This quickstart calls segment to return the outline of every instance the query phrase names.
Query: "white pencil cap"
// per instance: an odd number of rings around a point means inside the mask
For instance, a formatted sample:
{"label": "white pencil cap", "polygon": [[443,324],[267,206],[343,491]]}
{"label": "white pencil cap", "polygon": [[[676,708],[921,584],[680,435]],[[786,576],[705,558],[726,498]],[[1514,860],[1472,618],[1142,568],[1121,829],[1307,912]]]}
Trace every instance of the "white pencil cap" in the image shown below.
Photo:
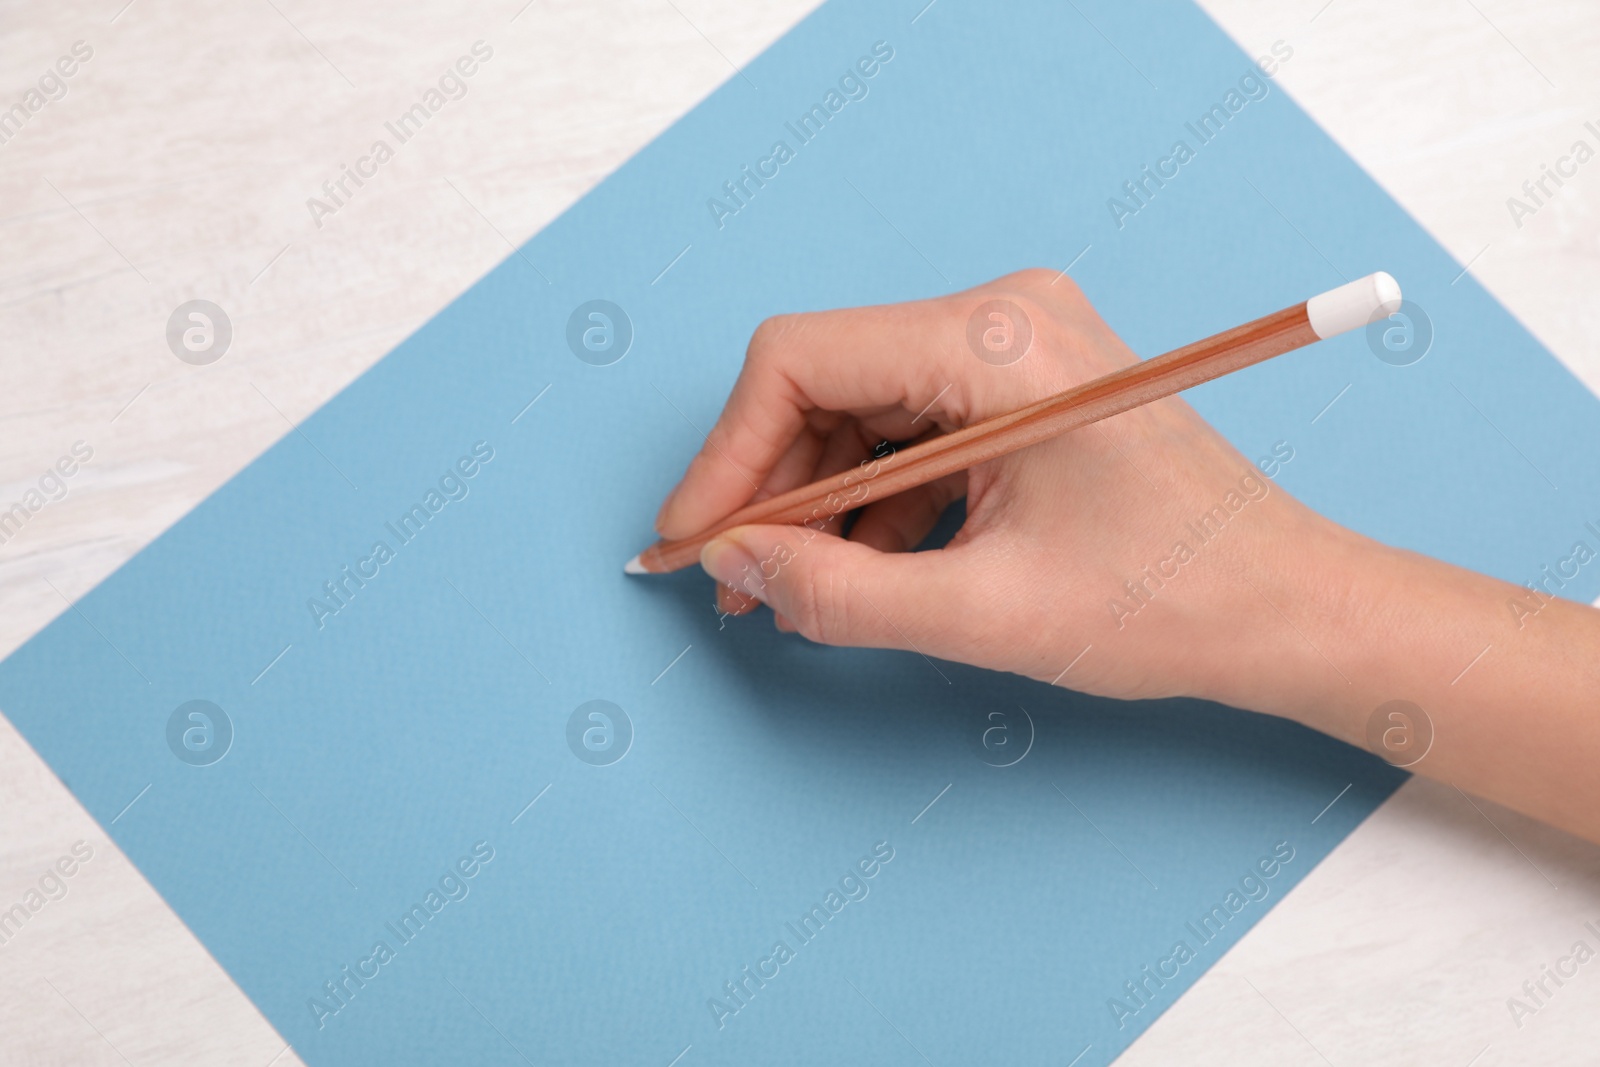
{"label": "white pencil cap", "polygon": [[1311,327],[1320,339],[1326,339],[1388,317],[1402,306],[1402,296],[1399,284],[1390,274],[1380,271],[1318,295],[1307,301],[1307,312]]}

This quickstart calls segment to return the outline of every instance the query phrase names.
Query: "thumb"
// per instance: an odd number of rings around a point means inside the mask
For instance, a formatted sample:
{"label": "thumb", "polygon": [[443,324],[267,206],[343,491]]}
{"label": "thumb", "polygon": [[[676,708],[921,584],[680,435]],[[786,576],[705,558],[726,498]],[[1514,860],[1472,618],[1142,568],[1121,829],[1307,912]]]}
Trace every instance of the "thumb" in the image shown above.
{"label": "thumb", "polygon": [[942,646],[946,620],[959,616],[950,599],[957,591],[943,552],[886,553],[802,526],[745,526],[730,530],[709,542],[701,553],[701,566],[716,580],[762,602],[787,619],[809,640],[830,645],[891,648],[928,653]]}

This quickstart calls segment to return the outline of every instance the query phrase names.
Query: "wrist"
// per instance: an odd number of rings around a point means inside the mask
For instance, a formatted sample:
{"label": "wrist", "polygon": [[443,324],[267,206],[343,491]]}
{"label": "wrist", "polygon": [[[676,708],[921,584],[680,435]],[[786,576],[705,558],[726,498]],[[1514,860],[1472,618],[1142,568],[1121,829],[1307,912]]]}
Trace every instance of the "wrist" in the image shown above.
{"label": "wrist", "polygon": [[1385,653],[1390,604],[1415,577],[1406,573],[1402,555],[1296,505],[1293,516],[1275,524],[1235,560],[1227,627],[1209,626],[1199,640],[1206,649],[1195,695],[1238,708],[1286,717],[1355,745],[1364,744],[1366,714],[1379,703],[1385,680],[1374,671]]}
{"label": "wrist", "polygon": [[[1547,596],[1408,551],[1392,548],[1324,522],[1250,561],[1262,576],[1250,598],[1275,602],[1243,622],[1258,642],[1248,669],[1230,671],[1216,653],[1205,696],[1237,707],[1286,717],[1372,752],[1392,762],[1495,800],[1594,840],[1599,840],[1600,780],[1592,773],[1600,752],[1592,717],[1593,695],[1600,683],[1600,614],[1583,605]],[[1245,616],[1249,600],[1240,600],[1236,610]]]}

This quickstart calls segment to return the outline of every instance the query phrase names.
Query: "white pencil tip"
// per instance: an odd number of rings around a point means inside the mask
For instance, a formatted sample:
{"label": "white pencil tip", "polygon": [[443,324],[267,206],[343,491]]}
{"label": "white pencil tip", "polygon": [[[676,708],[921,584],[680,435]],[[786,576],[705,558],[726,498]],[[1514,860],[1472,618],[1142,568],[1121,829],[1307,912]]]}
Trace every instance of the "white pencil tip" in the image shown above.
{"label": "white pencil tip", "polygon": [[635,555],[624,565],[624,573],[630,575],[641,575],[649,573],[642,563],[640,555]]}

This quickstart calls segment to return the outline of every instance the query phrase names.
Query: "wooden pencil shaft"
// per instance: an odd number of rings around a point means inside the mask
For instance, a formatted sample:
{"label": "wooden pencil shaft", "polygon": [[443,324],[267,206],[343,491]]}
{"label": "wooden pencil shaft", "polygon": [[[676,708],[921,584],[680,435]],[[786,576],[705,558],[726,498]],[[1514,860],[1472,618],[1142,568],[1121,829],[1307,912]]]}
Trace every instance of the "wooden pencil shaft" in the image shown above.
{"label": "wooden pencil shaft", "polygon": [[704,545],[720,533],[741,525],[821,523],[835,516],[1179,392],[1318,340],[1303,303],[1093,380],[1014,411],[987,419],[741,509],[711,528],[689,538],[655,543],[640,556],[640,563],[652,574],[676,570],[696,563]]}

